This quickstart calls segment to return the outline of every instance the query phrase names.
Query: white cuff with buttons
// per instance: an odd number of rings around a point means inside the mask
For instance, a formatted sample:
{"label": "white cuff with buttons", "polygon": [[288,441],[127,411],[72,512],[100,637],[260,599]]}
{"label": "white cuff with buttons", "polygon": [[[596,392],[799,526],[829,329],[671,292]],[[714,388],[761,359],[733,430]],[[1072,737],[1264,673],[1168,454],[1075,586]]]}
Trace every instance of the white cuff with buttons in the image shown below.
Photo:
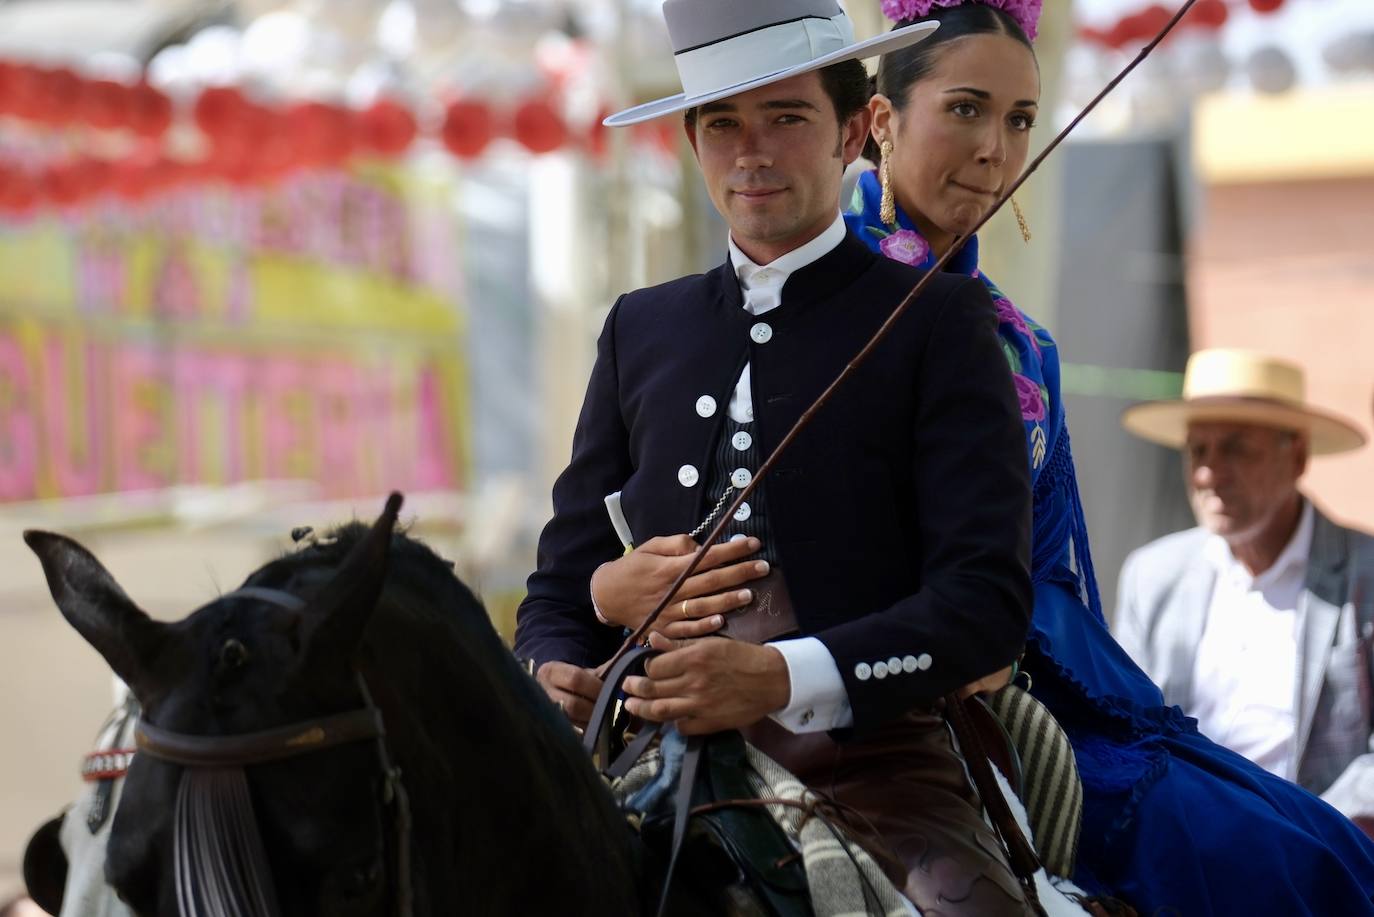
{"label": "white cuff with buttons", "polygon": [[791,689],[789,705],[781,710],[770,717],[792,733],[818,732],[853,726],[853,715],[838,665],[824,644],[814,636],[769,643],[782,654],[787,664]]}

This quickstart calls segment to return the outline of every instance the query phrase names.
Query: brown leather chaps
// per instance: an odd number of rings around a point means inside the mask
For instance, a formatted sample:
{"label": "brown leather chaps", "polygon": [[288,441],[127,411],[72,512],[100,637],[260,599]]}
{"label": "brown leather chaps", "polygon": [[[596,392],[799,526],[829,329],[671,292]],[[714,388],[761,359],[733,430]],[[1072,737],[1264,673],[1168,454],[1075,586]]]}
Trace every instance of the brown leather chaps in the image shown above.
{"label": "brown leather chaps", "polygon": [[1017,917],[1034,914],[994,832],[983,822],[980,803],[942,716],[935,712],[911,713],[859,739],[837,744],[825,733],[793,735],[770,719],[743,731],[746,739],[794,774],[811,789],[838,803],[836,819],[869,851],[925,917]]}

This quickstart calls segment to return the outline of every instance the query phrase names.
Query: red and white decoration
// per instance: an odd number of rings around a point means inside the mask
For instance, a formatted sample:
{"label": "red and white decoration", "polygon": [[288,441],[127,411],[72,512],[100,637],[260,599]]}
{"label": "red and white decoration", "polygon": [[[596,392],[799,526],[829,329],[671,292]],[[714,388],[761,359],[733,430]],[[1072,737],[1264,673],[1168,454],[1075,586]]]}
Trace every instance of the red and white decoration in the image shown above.
{"label": "red and white decoration", "polygon": [[[576,150],[599,158],[608,146],[599,115],[576,123],[565,116],[556,87],[542,94],[506,100],[460,97],[416,107],[383,95],[361,110],[319,101],[264,102],[237,86],[211,86],[180,102],[143,80],[131,84],[86,78],[69,69],[0,61],[0,131],[6,119],[50,154],[0,157],[0,214],[28,214],[47,207],[70,207],[113,196],[133,202],[190,183],[264,184],[302,170],[338,168],[355,159],[395,159],[406,155],[419,142],[432,142],[462,161],[475,160],[502,139],[533,155]],[[635,141],[667,151],[675,150],[681,126],[675,123],[648,124],[634,134]]]}
{"label": "red and white decoration", "polygon": [[[1079,35],[1084,41],[1111,49],[1124,49],[1148,41],[1161,31],[1177,10],[1178,4],[1153,3],[1123,17],[1110,27],[1080,28]],[[1246,6],[1260,14],[1274,14],[1284,5],[1285,0],[1200,0],[1179,24],[1181,31],[1214,32],[1225,26],[1234,8]]]}

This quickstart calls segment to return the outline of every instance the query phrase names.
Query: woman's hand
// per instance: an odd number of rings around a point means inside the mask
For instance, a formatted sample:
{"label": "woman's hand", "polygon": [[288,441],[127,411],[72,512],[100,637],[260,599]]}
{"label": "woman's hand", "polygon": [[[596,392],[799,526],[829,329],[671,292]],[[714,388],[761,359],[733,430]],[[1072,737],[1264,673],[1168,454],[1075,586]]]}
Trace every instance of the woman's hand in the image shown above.
{"label": "woman's hand", "polygon": [[[712,634],[723,626],[726,614],[749,604],[754,596],[744,585],[769,573],[767,561],[744,561],[762,547],[759,539],[753,537],[711,546],[696,572],[686,580],[670,604],[658,618],[653,629],[673,639],[688,639]],[[635,629],[645,620],[690,561],[698,546],[689,535],[654,537],[628,554],[597,569],[591,580],[591,594],[598,609],[608,622]]]}

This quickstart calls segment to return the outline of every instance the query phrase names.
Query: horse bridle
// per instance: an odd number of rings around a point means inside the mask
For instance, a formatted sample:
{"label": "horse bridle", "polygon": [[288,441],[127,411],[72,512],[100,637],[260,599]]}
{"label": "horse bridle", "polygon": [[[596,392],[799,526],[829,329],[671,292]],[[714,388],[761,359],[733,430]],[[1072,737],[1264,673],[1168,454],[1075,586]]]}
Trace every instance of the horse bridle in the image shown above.
{"label": "horse bridle", "polygon": [[[374,702],[362,674],[355,669],[355,675],[364,706],[349,712],[297,722],[269,730],[225,736],[201,736],[167,731],[140,718],[134,733],[137,753],[186,768],[178,794],[174,833],[175,859],[180,860],[191,842],[186,835],[196,830],[188,810],[188,787],[195,785],[196,774],[217,774],[228,779],[210,792],[223,795],[227,801],[218,801],[220,808],[228,807],[233,821],[242,830],[255,832],[248,842],[261,846],[246,789],[245,767],[289,759],[359,742],[374,741],[383,778],[382,804],[391,814],[396,885],[395,916],[410,917],[413,905],[410,853],[411,812],[401,773],[391,762],[382,714]],[[256,599],[294,611],[304,609],[305,601],[284,591],[255,587],[243,587],[222,597]],[[263,861],[246,891],[269,916],[278,913],[271,877],[270,866]],[[187,871],[177,865],[176,876],[177,894],[183,917],[201,917],[194,906],[196,896]],[[185,902],[192,902],[189,914]]]}

